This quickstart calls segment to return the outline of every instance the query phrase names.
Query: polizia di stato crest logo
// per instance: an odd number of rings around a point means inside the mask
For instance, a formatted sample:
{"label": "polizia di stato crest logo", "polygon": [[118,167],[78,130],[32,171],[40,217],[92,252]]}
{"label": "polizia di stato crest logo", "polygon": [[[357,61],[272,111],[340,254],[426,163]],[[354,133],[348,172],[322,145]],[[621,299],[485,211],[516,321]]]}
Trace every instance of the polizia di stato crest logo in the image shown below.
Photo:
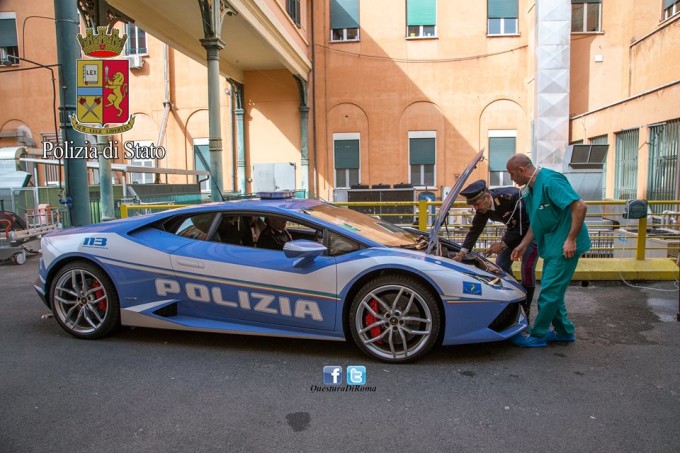
{"label": "polizia di stato crest logo", "polygon": [[118,30],[102,26],[95,29],[87,29],[85,36],[79,34],[77,38],[85,55],[90,58],[77,60],[77,82],[76,115],[69,116],[74,129],[84,134],[107,135],[118,134],[130,130],[134,124],[134,116],[130,117],[129,106],[129,60],[119,57],[123,49],[128,36],[124,34],[120,38]]}

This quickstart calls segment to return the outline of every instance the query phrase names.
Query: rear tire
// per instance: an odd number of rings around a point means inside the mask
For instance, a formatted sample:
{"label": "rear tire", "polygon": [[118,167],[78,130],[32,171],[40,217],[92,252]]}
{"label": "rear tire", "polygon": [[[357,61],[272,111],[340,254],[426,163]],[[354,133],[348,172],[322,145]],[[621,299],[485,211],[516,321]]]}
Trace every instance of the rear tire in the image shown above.
{"label": "rear tire", "polygon": [[424,356],[437,342],[441,326],[441,312],[437,297],[430,288],[413,277],[390,275],[380,277],[367,283],[354,298],[349,314],[349,325],[353,340],[360,349],[369,356],[385,362],[396,363],[412,362]]}
{"label": "rear tire", "polygon": [[58,271],[52,282],[50,290],[50,305],[57,321],[64,330],[75,337],[86,339],[96,339],[108,335],[120,325],[120,311],[118,298],[115,288],[110,279],[102,270],[90,263],[82,261],[68,263]]}

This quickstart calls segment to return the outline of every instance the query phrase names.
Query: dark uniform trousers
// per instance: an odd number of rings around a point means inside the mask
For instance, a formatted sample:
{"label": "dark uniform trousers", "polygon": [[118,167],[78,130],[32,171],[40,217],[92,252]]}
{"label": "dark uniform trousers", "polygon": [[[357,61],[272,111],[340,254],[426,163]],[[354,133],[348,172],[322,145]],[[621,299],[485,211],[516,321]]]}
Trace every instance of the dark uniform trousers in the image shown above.
{"label": "dark uniform trousers", "polygon": [[[479,237],[490,220],[505,223],[506,230],[501,240],[508,247],[497,255],[496,263],[506,272],[512,275],[512,262],[510,257],[513,249],[517,247],[529,229],[529,219],[523,203],[518,204],[521,194],[519,189],[512,187],[488,189],[493,201],[493,208],[484,213],[476,212],[473,218],[471,227],[462,245],[468,251],[472,250]],[[528,294],[523,306],[528,318],[530,311],[530,307],[535,288],[535,269],[538,257],[536,242],[532,241],[522,256],[521,265],[521,282]]]}

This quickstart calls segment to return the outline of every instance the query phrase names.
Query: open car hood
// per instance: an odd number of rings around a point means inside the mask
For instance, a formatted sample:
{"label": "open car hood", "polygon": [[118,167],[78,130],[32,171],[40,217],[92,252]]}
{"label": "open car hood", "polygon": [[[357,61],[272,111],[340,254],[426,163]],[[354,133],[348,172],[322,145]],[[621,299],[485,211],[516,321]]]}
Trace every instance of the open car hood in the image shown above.
{"label": "open car hood", "polygon": [[482,149],[472,160],[460,176],[458,180],[442,203],[439,211],[438,211],[436,219],[429,233],[429,239],[427,249],[428,254],[435,250],[439,237],[439,232],[452,206],[470,175],[478,163],[483,159],[484,149]]}

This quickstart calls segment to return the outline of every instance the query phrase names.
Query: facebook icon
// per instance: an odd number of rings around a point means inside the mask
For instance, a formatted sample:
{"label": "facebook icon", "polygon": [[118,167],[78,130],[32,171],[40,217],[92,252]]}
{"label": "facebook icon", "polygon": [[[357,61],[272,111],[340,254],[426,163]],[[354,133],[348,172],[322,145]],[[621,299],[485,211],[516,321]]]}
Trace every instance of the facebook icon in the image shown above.
{"label": "facebook icon", "polygon": [[338,386],[342,384],[342,366],[323,366],[323,381],[324,385],[338,385]]}

